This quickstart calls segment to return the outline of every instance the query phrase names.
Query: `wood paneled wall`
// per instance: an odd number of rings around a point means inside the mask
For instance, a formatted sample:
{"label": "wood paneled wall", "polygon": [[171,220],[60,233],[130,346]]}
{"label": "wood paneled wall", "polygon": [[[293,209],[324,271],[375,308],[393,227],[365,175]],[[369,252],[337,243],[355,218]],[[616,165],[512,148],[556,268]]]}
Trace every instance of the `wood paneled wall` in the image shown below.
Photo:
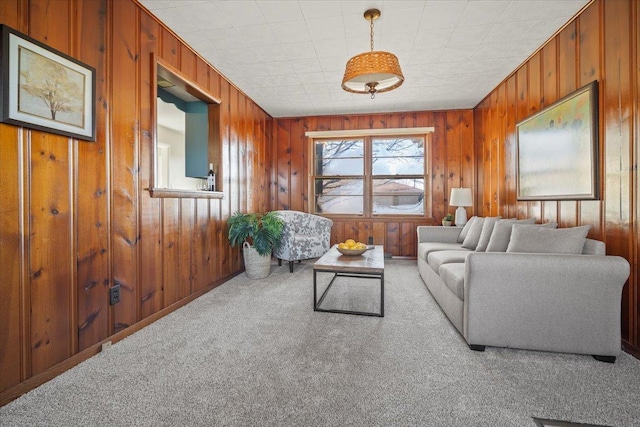
{"label": "wood paneled wall", "polygon": [[[230,249],[226,236],[226,218],[235,210],[267,211],[270,206],[271,149],[272,119],[262,110],[132,0],[4,0],[0,2],[0,23],[7,25],[96,68],[97,142],[86,142],[0,123],[0,405],[98,351],[99,344],[109,339],[115,341],[243,270],[238,249]],[[149,192],[154,131],[152,120],[152,51],[221,100],[221,138],[225,168],[222,172],[225,199],[151,198]],[[109,306],[108,288],[115,284],[121,285],[121,303]]]}
{"label": "wood paneled wall", "polygon": [[[308,131],[333,131],[338,130],[425,127],[433,126],[436,130],[431,134],[428,150],[431,175],[427,181],[431,186],[426,195],[432,207],[431,214],[419,219],[359,219],[334,217],[331,241],[335,243],[351,238],[365,242],[372,236],[375,244],[384,244],[385,251],[395,256],[416,257],[416,225],[439,224],[445,213],[453,213],[456,209],[448,207],[449,189],[461,185],[475,187],[475,162],[473,138],[473,110],[360,115],[283,118],[275,119],[273,154],[274,162],[273,173],[274,191],[273,209],[287,209],[309,211],[309,140],[304,133]],[[470,217],[474,209],[467,208]]]}
{"label": "wood paneled wall", "polygon": [[[554,220],[564,227],[586,224],[591,225],[590,237],[605,240],[608,253],[625,257],[631,264],[631,277],[624,289],[622,303],[622,332],[624,348],[640,358],[640,289],[638,283],[638,257],[639,249],[638,208],[640,204],[640,190],[637,163],[640,150],[639,80],[640,70],[640,8],[637,1],[621,0],[598,0],[593,3],[484,99],[475,110],[475,136],[478,188],[476,200],[479,215],[531,216],[543,221]],[[516,153],[515,126],[517,122],[594,80],[599,80],[600,152],[599,170],[601,199],[596,201],[518,202],[516,198]]]}

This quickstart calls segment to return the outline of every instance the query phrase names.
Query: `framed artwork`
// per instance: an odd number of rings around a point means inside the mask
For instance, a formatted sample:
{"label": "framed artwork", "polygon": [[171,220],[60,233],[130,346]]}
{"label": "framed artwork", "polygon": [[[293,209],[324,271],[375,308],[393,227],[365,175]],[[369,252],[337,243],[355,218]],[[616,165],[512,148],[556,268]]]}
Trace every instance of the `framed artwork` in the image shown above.
{"label": "framed artwork", "polygon": [[0,25],[0,122],[8,123],[95,142],[95,69],[72,58],[6,26]]}
{"label": "framed artwork", "polygon": [[594,81],[516,124],[517,142],[517,200],[593,200],[598,198],[598,104],[597,81]]}

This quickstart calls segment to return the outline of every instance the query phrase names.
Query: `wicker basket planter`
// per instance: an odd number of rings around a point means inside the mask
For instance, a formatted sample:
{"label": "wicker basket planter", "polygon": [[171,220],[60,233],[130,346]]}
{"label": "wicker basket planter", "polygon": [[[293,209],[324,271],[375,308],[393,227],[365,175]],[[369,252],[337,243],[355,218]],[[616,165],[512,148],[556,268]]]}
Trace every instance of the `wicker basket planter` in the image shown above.
{"label": "wicker basket planter", "polygon": [[246,242],[243,242],[243,254],[246,276],[251,279],[262,279],[267,277],[270,273],[271,255],[263,256],[258,254],[257,250]]}
{"label": "wicker basket planter", "polygon": [[274,249],[279,247],[284,225],[284,221],[279,216],[276,212],[268,212],[264,214],[254,213],[248,213],[244,214],[237,212],[228,219],[229,231],[228,235],[231,246],[241,246],[243,254],[245,269],[247,276],[252,279],[261,279],[267,277],[270,273],[270,267],[271,255]]}

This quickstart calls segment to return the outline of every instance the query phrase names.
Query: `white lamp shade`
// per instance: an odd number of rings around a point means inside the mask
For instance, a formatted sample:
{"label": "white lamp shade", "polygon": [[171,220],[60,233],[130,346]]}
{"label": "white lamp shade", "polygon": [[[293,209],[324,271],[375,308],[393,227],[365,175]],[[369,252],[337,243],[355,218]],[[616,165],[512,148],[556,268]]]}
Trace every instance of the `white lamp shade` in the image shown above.
{"label": "white lamp shade", "polygon": [[470,188],[452,188],[451,191],[449,203],[450,206],[465,207],[472,206],[472,194]]}

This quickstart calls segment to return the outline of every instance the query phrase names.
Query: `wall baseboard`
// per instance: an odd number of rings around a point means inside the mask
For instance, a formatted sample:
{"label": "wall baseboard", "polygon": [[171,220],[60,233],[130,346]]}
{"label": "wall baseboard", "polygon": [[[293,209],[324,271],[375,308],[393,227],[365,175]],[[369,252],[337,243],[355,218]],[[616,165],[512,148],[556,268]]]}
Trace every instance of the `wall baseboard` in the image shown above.
{"label": "wall baseboard", "polygon": [[103,344],[114,344],[140,330],[170,313],[194,300],[218,286],[245,271],[241,270],[223,279],[217,281],[187,297],[155,313],[123,330],[118,332],[91,346],[77,353],[43,372],[33,376],[6,390],[0,394],[0,407],[5,405],[26,393],[51,380],[66,371],[97,354],[101,351]]}
{"label": "wall baseboard", "polygon": [[634,346],[628,342],[624,340],[622,342],[622,350],[630,354],[635,357],[635,358],[640,359],[640,348],[636,346]]}

